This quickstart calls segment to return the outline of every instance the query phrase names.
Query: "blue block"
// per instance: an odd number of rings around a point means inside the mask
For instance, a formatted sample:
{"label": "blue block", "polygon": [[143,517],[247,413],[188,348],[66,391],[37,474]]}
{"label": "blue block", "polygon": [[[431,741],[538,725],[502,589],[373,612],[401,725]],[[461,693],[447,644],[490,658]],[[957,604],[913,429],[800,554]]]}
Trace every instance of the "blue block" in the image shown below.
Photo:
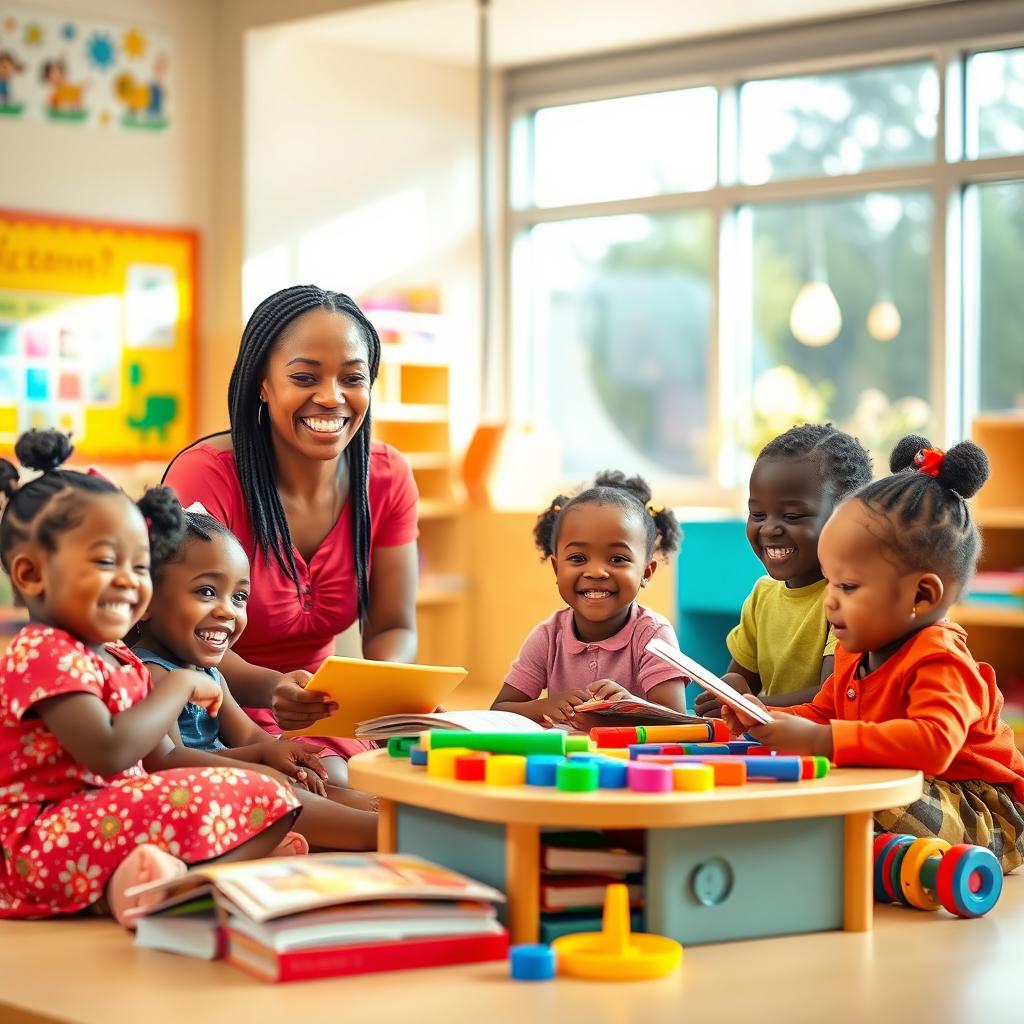
{"label": "blue block", "polygon": [[565,760],[561,755],[551,755],[537,754],[526,756],[526,772],[525,781],[527,785],[545,787],[553,787],[556,783],[557,766]]}
{"label": "blue block", "polygon": [[598,781],[600,789],[615,789],[628,788],[628,761],[612,758],[605,758],[598,763]]}
{"label": "blue block", "polygon": [[541,944],[514,945],[509,949],[510,972],[512,979],[533,981],[548,980],[554,977],[556,965],[556,954],[550,946]]}
{"label": "blue block", "polygon": [[756,741],[748,740],[733,740],[727,742],[728,752],[732,754],[745,755],[750,749],[764,745]]}
{"label": "blue block", "polygon": [[428,759],[428,752],[425,748],[418,746],[413,746],[409,752],[410,761],[412,765],[419,766],[426,766]]}

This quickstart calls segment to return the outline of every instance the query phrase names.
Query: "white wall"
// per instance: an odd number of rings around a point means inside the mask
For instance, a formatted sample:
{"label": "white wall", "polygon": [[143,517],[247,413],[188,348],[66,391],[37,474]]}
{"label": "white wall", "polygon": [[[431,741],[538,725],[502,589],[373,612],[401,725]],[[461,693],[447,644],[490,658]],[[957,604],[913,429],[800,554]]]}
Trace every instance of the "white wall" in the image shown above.
{"label": "white wall", "polygon": [[306,29],[268,28],[248,32],[245,51],[243,160],[244,172],[245,305],[249,308],[279,286],[304,281],[357,295],[377,286],[438,284],[458,356],[454,361],[452,386],[458,443],[464,441],[479,406],[479,264],[476,77],[473,68],[359,49]]}

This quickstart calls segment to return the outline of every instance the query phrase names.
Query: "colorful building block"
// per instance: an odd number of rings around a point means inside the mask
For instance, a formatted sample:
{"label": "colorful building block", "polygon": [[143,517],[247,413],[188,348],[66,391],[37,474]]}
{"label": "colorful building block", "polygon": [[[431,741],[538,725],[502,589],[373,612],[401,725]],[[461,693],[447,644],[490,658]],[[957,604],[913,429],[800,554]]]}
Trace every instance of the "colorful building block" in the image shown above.
{"label": "colorful building block", "polygon": [[427,768],[428,775],[435,778],[454,779],[455,775],[455,763],[458,757],[472,752],[469,748],[451,747],[436,750],[432,749],[428,751]]}
{"label": "colorful building block", "polygon": [[671,766],[673,786],[674,790],[689,791],[708,791],[713,789],[715,784],[714,775],[714,770],[710,765],[696,764],[677,764]]}
{"label": "colorful building block", "polygon": [[513,946],[509,949],[510,975],[514,980],[534,981],[549,980],[555,976],[557,959],[554,950],[546,944],[526,944]]}
{"label": "colorful building block", "polygon": [[526,756],[511,754],[493,754],[487,758],[485,769],[485,783],[494,786],[515,786],[525,784],[526,774]]}
{"label": "colorful building block", "polygon": [[[516,733],[474,733],[450,730],[432,730],[421,733],[419,740],[421,745],[430,750],[458,747],[486,751],[496,754],[526,755],[531,754],[563,754],[570,748],[567,741],[575,737],[567,737],[563,731],[551,729],[540,732]],[[586,736],[577,738],[583,740],[585,750],[589,747]]]}
{"label": "colorful building block", "polygon": [[419,745],[415,745],[410,750],[409,756],[410,762],[413,766],[427,767],[429,751]]}
{"label": "colorful building block", "polygon": [[525,783],[530,786],[551,787],[556,786],[556,778],[557,766],[565,761],[564,757],[556,755],[529,755],[526,760],[526,770]]}
{"label": "colorful building block", "polygon": [[599,788],[604,789],[620,789],[628,787],[628,770],[629,766],[627,762],[619,759],[610,759],[606,758],[597,763]]}
{"label": "colorful building block", "polygon": [[456,780],[461,781],[484,781],[486,773],[486,762],[492,755],[486,752],[476,751],[456,758],[454,771]]}
{"label": "colorful building block", "polygon": [[556,767],[556,786],[560,791],[573,792],[586,792],[598,789],[599,781],[599,767],[597,762],[589,760],[567,760]]}
{"label": "colorful building block", "polygon": [[629,788],[634,791],[651,793],[662,792],[670,792],[673,788],[672,766],[642,761],[631,761],[627,766]]}

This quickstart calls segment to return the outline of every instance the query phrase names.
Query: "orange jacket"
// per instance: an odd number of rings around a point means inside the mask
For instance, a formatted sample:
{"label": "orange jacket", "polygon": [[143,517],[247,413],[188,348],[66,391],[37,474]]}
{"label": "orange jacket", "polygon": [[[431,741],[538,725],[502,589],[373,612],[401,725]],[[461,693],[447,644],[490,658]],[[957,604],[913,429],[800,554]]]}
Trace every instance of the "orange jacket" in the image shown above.
{"label": "orange jacket", "polygon": [[777,710],[831,726],[836,766],[884,766],[917,768],[927,775],[950,781],[974,780],[1011,785],[1016,802],[1024,803],[1024,755],[1015,747],[1012,729],[999,718],[1003,703],[991,665],[976,662],[968,648],[964,629],[944,620],[917,632],[877,670],[858,679],[857,670],[863,654],[846,652],[840,643],[835,654],[835,668],[812,703]]}

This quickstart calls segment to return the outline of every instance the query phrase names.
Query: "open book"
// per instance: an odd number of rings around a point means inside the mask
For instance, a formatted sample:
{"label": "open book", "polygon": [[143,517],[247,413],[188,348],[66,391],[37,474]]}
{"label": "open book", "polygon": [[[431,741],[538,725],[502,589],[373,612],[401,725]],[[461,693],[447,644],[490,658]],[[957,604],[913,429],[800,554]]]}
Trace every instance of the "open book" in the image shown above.
{"label": "open book", "polygon": [[592,699],[576,706],[574,712],[595,714],[609,719],[609,725],[613,719],[637,723],[660,724],[679,724],[696,723],[707,724],[705,719],[688,715],[649,701],[639,696],[631,694],[614,699]]}
{"label": "open book", "polygon": [[357,723],[355,733],[357,738],[370,739],[385,739],[392,736],[402,736],[417,735],[424,730],[439,729],[470,732],[520,732],[543,731],[543,727],[532,720],[516,713],[492,710],[463,710],[437,713],[415,714],[398,714],[378,717]]}

